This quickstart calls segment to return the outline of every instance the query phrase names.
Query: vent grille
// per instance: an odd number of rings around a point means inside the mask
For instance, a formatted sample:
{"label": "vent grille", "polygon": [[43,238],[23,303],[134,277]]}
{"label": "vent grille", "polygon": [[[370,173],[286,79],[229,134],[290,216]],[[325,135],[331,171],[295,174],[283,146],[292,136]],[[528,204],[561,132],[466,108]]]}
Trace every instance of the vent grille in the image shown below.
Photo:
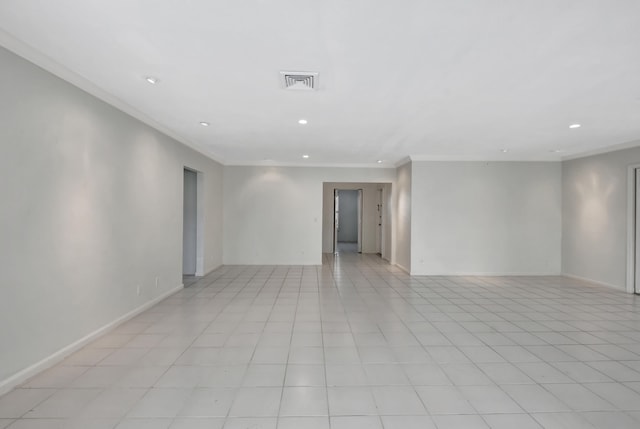
{"label": "vent grille", "polygon": [[316,90],[318,85],[318,73],[308,72],[281,72],[283,80],[283,88],[290,90]]}

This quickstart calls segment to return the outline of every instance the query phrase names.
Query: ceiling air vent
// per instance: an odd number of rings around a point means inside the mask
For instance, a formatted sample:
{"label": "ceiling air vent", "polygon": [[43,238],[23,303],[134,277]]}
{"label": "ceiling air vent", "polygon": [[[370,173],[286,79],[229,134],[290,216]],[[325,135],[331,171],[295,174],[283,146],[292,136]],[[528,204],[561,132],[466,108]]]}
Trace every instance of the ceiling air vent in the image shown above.
{"label": "ceiling air vent", "polygon": [[283,87],[288,90],[316,90],[318,85],[318,73],[312,72],[281,72],[282,77],[283,81]]}

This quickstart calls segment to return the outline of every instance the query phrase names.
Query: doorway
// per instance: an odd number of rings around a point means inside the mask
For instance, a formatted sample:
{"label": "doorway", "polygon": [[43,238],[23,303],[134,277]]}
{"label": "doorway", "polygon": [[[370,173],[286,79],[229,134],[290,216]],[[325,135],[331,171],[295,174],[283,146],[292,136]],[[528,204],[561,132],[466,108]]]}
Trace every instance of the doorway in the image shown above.
{"label": "doorway", "polygon": [[[360,209],[359,250],[357,243],[355,251],[364,254],[373,254],[380,253],[380,257],[388,261],[392,260],[392,246],[394,238],[392,226],[393,213],[392,194],[392,184],[383,182],[323,182],[322,195],[322,254],[333,254],[338,250],[337,244],[336,221],[339,225],[339,213],[342,209],[340,197],[336,203],[337,191],[344,190],[361,191],[361,198],[357,205]],[[336,206],[338,207],[338,216],[336,216]]]}
{"label": "doorway", "polygon": [[363,189],[334,189],[334,229],[333,254],[346,253],[362,253],[362,221]]}
{"label": "doorway", "polygon": [[382,256],[383,229],[383,188],[377,188],[377,207],[376,230],[376,253],[381,256]]}
{"label": "doorway", "polygon": [[633,292],[636,294],[640,294],[640,169],[635,168],[635,202],[634,206],[635,210],[635,232],[634,243],[635,241],[634,252],[635,256],[634,261],[635,265],[634,282],[634,288]]}
{"label": "doorway", "polygon": [[628,233],[627,244],[627,282],[626,288],[629,293],[640,294],[640,164],[635,164],[628,167],[628,205],[627,203],[628,216],[627,229]]}
{"label": "doorway", "polygon": [[203,259],[202,257],[203,245],[201,230],[203,221],[201,200],[202,186],[202,174],[194,170],[184,167],[183,176],[183,255],[182,267],[183,276],[199,276],[203,275]]}

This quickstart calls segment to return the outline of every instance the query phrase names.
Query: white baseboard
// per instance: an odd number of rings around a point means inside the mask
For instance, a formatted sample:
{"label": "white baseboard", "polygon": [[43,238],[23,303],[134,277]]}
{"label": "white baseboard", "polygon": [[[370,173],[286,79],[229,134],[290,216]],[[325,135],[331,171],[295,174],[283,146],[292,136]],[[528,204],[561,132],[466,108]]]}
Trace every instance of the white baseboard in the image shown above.
{"label": "white baseboard", "polygon": [[395,266],[399,268],[404,272],[409,275],[411,275],[410,271],[405,267],[403,265],[399,264],[396,263]]}
{"label": "white baseboard", "polygon": [[155,305],[166,298],[184,288],[183,283],[131,311],[113,321],[94,331],[84,337],[65,347],[36,363],[1,381],[0,382],[0,395],[8,392],[39,373],[51,367],[60,362],[74,352],[80,349],[94,340],[103,335]]}
{"label": "white baseboard", "polygon": [[533,277],[536,276],[561,276],[562,274],[558,272],[550,272],[546,273],[542,272],[449,272],[427,273],[422,273],[424,274],[414,272],[410,275],[415,276],[425,276],[448,277],[486,277],[527,276]]}
{"label": "white baseboard", "polygon": [[599,281],[588,278],[575,275],[567,273],[562,273],[562,276],[570,278],[595,284],[601,286],[627,292],[626,291],[626,285],[620,286],[609,283]]}
{"label": "white baseboard", "polygon": [[211,269],[207,272],[200,277],[204,277],[210,274],[216,270],[224,266],[222,265],[224,264],[220,264]]}
{"label": "white baseboard", "polygon": [[208,270],[207,272],[201,273],[196,272],[195,277],[204,277],[210,274],[214,271],[218,269],[224,265],[220,264]]}

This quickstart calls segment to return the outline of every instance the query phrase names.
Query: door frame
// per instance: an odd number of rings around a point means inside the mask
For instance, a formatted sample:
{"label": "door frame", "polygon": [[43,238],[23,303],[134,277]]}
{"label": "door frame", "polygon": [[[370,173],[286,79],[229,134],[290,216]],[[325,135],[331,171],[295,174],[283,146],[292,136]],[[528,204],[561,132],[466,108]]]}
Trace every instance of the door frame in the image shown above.
{"label": "door frame", "polygon": [[338,207],[339,205],[339,191],[358,191],[357,206],[357,249],[358,249],[357,253],[362,253],[363,232],[363,226],[364,192],[364,188],[333,188],[333,210],[332,214],[333,220],[332,224],[333,230],[333,253],[334,255],[338,253],[338,228],[339,226],[338,213],[336,213],[336,201],[338,201]]}
{"label": "door frame", "polygon": [[640,225],[636,225],[637,217],[637,200],[638,189],[637,181],[640,176],[640,163],[628,165],[627,180],[627,272],[626,291],[629,293],[640,293],[640,284],[637,289],[635,283],[636,277],[636,233]]}
{"label": "door frame", "polygon": [[[195,276],[200,277],[204,275],[204,196],[204,173],[186,165],[183,168],[183,180],[184,178],[184,170],[187,170],[196,174],[196,263]],[[183,239],[183,246],[182,250],[184,253],[184,236]],[[184,191],[184,182],[183,184],[183,193]],[[183,194],[183,202],[184,200],[184,192]],[[184,218],[182,222],[184,226]]]}
{"label": "door frame", "polygon": [[382,258],[383,248],[382,244],[383,242],[383,213],[384,187],[377,188],[377,195],[378,203],[377,201],[376,228],[376,248],[377,252]]}
{"label": "door frame", "polygon": [[338,226],[339,221],[338,217],[339,205],[339,189],[334,187],[333,192],[333,207],[332,216],[333,220],[332,224],[333,234],[333,243],[332,247],[334,255],[337,254],[338,232]]}
{"label": "door frame", "polygon": [[361,254],[362,253],[363,237],[363,224],[364,194],[364,190],[361,188],[357,190],[357,252]]}

